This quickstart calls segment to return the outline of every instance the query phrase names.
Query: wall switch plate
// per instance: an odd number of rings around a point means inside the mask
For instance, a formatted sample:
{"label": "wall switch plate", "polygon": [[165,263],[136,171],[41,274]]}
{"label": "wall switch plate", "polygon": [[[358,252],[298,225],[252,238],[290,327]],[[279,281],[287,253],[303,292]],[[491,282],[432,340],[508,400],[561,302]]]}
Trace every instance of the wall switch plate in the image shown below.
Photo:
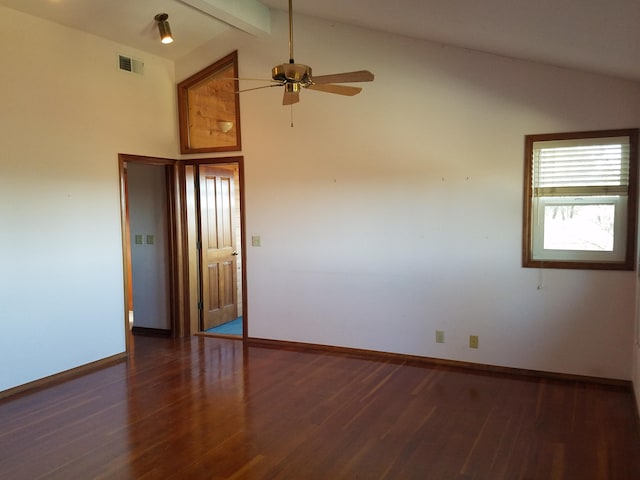
{"label": "wall switch plate", "polygon": [[257,235],[255,235],[251,237],[252,246],[255,247],[260,247],[261,245],[261,237]]}
{"label": "wall switch plate", "polygon": [[436,343],[444,343],[444,331],[440,330],[436,330]]}
{"label": "wall switch plate", "polygon": [[470,335],[469,340],[469,347],[472,348],[476,349],[479,348],[479,339],[477,335]]}
{"label": "wall switch plate", "polygon": [[135,244],[143,244],[143,236],[139,234],[136,234],[135,237]]}
{"label": "wall switch plate", "polygon": [[149,245],[153,245],[154,243],[154,235],[146,235],[146,243]]}

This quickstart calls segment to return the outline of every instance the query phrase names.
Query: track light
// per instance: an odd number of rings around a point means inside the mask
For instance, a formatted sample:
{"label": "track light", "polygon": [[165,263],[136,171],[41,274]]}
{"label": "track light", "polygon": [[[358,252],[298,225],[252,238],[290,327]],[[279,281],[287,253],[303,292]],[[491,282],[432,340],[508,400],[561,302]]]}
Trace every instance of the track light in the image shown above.
{"label": "track light", "polygon": [[164,44],[169,44],[173,42],[173,38],[171,32],[170,26],[168,20],[168,14],[164,13],[159,13],[154,18],[157,23],[160,35],[161,41]]}

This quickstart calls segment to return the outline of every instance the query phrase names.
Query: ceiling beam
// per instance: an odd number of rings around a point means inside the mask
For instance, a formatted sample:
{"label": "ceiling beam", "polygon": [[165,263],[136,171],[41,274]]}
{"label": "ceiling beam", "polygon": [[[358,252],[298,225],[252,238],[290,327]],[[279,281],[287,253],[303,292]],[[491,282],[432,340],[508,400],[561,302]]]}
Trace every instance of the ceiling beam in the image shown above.
{"label": "ceiling beam", "polygon": [[236,28],[256,36],[263,36],[271,33],[271,25],[270,12],[269,8],[257,0],[178,0],[181,2]]}

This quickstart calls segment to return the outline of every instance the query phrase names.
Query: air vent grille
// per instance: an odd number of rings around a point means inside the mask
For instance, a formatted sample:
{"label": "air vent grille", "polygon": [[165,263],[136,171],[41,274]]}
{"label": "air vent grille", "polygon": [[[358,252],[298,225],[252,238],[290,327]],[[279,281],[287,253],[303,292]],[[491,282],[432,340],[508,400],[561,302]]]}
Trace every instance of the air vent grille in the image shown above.
{"label": "air vent grille", "polygon": [[144,64],[141,60],[135,59],[131,57],[119,54],[118,57],[119,69],[125,71],[138,74],[143,74]]}
{"label": "air vent grille", "polygon": [[132,60],[131,58],[120,55],[119,56],[119,66],[121,70],[123,70],[131,72],[132,70]]}

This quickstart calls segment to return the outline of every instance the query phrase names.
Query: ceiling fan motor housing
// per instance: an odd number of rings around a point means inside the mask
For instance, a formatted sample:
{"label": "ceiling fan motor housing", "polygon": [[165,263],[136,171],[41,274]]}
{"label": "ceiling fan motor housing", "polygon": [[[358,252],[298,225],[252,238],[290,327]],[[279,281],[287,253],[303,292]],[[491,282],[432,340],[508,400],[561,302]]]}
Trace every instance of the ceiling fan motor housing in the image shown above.
{"label": "ceiling fan motor housing", "polygon": [[301,64],[290,63],[288,64],[283,64],[273,67],[272,72],[272,76],[273,80],[285,83],[286,84],[300,84],[305,87],[306,87],[312,84],[312,70],[309,66]]}

